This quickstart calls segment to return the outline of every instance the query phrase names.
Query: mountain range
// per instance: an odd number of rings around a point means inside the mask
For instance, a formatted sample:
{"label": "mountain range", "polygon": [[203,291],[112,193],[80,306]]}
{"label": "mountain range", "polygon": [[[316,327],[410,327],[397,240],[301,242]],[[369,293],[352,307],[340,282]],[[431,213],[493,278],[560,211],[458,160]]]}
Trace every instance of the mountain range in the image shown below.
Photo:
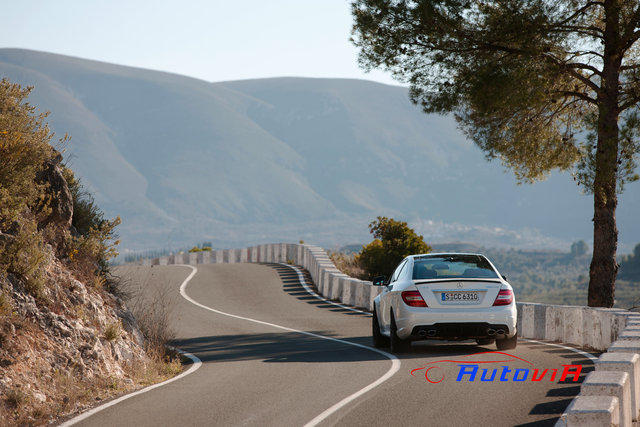
{"label": "mountain range", "polygon": [[[406,220],[432,242],[466,241],[482,245],[527,248],[565,248],[573,241],[592,237],[592,199],[580,193],[569,173],[554,173],[545,181],[532,185],[517,185],[514,176],[497,161],[488,162],[481,151],[458,130],[452,116],[427,115],[409,101],[406,88],[361,80],[286,77],[213,83],[184,76],[23,49],[0,49],[0,76],[34,88],[29,102],[50,113],[48,122],[58,138],[68,132],[72,139],[63,148],[66,162],[75,170],[109,216],[121,215],[123,223],[120,229],[123,250],[178,247],[200,241],[212,241],[215,247],[228,247],[272,241],[307,241],[328,246],[368,241],[367,223],[380,214]],[[632,183],[621,197],[619,212],[620,241],[628,248],[640,240],[640,184]]]}

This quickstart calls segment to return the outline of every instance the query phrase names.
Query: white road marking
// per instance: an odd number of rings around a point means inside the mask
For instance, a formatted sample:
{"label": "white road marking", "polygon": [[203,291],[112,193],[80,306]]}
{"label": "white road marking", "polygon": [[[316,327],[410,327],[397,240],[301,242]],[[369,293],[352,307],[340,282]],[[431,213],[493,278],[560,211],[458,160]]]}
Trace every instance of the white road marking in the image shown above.
{"label": "white road marking", "polygon": [[[174,347],[171,348],[192,360],[192,364],[189,369],[174,377],[160,383],[155,384],[134,392],[125,395],[84,412],[77,416],[60,424],[60,427],[66,427],[71,426],[101,411],[128,399],[147,392],[180,379],[194,372],[201,367],[202,363],[198,357],[190,353]],[[183,282],[181,286],[185,286],[194,275],[193,271]]]}
{"label": "white road marking", "polygon": [[[186,294],[187,280],[180,286],[180,294],[187,300],[195,305],[212,312],[234,318],[264,325],[287,331],[344,344],[364,349],[375,352],[384,356],[391,360],[392,364],[389,370],[382,376],[372,383],[352,394],[346,397],[317,416],[306,424],[305,427],[311,427],[317,425],[329,416],[359,397],[383,383],[394,375],[400,369],[401,363],[399,359],[394,355],[376,348],[344,340],[305,331],[295,329],[263,321],[228,313],[203,305]],[[198,272],[197,268],[189,265],[184,265],[193,269],[189,279]]]}
{"label": "white road marking", "polygon": [[597,361],[598,359],[596,356],[590,353],[571,347],[559,344],[540,341],[524,338],[519,338],[529,342],[541,344],[561,348],[572,351],[581,355],[589,359],[593,362]]}
{"label": "white road marking", "polygon": [[[291,268],[297,273],[300,283],[307,292],[313,296],[327,303],[355,312],[367,314],[370,316],[373,314],[350,307],[328,300],[314,291],[307,282],[301,270],[297,267],[289,264],[281,263],[276,263]],[[589,359],[590,361],[594,362],[598,359],[594,355],[578,349],[564,345],[529,339],[523,338],[519,338],[522,340],[534,343],[565,349],[579,354]],[[563,412],[561,419],[566,415]],[[333,408],[329,408],[328,411]]]}

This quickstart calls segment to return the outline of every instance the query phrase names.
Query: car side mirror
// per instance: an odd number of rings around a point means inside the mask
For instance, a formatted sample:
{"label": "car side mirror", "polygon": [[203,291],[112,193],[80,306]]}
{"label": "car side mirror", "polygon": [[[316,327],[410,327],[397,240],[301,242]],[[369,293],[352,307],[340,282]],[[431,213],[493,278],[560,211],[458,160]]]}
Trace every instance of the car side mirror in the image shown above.
{"label": "car side mirror", "polygon": [[373,286],[384,286],[387,284],[386,277],[384,276],[377,276],[372,280]]}
{"label": "car side mirror", "polygon": [[502,275],[502,277],[504,281],[508,281],[506,275]]}

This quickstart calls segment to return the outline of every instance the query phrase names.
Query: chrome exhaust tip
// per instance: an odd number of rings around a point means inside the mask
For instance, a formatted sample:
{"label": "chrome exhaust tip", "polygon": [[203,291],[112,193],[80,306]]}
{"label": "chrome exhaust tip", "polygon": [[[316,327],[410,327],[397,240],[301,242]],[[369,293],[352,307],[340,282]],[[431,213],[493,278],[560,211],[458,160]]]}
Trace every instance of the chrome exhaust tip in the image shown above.
{"label": "chrome exhaust tip", "polygon": [[428,335],[432,337],[436,335],[436,330],[429,330],[428,333]]}
{"label": "chrome exhaust tip", "polygon": [[497,334],[502,335],[506,334],[504,333],[506,332],[502,329],[498,329],[500,330],[497,330]]}
{"label": "chrome exhaust tip", "polygon": [[425,330],[420,330],[419,333],[420,336],[423,337],[427,335],[427,331]]}
{"label": "chrome exhaust tip", "polygon": [[496,330],[490,328],[490,329],[487,330],[487,335],[492,336],[496,334]]}

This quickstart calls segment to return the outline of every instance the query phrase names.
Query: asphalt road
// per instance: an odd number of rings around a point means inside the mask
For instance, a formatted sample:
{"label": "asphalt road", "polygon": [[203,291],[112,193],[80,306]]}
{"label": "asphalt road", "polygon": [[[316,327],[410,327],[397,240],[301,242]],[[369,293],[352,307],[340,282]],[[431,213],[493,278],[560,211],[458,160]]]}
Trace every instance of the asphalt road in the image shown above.
{"label": "asphalt road", "polygon": [[[166,289],[174,303],[173,323],[177,334],[176,346],[197,356],[203,363],[200,369],[185,377],[112,406],[82,421],[80,425],[110,426],[205,425],[304,425],[346,397],[371,384],[389,371],[392,362],[386,357],[373,351],[216,313],[198,306],[180,296],[178,288],[193,269],[185,266],[155,266],[151,267],[121,267],[118,272],[134,285],[143,285],[146,293]],[[593,367],[588,359],[572,351],[547,345],[521,341],[512,355],[525,359],[541,370],[550,369],[542,381],[498,381],[504,364],[512,370],[532,367],[523,361],[482,365],[499,369],[494,382],[456,381],[459,365],[443,362],[435,378],[446,375],[441,383],[433,384],[426,381],[422,370],[412,376],[411,371],[441,359],[458,360],[482,351],[495,351],[495,345],[479,346],[474,343],[420,343],[408,354],[400,356],[401,368],[389,379],[328,416],[320,425],[366,426],[377,425],[553,425],[579,389],[579,383],[548,381],[553,369],[562,370],[562,364],[583,364],[580,382]],[[285,266],[260,264],[201,265],[186,289],[188,296],[203,305],[226,313],[370,346],[370,317],[323,302],[308,294],[299,283],[295,272]],[[496,357],[484,355],[481,359]]]}

